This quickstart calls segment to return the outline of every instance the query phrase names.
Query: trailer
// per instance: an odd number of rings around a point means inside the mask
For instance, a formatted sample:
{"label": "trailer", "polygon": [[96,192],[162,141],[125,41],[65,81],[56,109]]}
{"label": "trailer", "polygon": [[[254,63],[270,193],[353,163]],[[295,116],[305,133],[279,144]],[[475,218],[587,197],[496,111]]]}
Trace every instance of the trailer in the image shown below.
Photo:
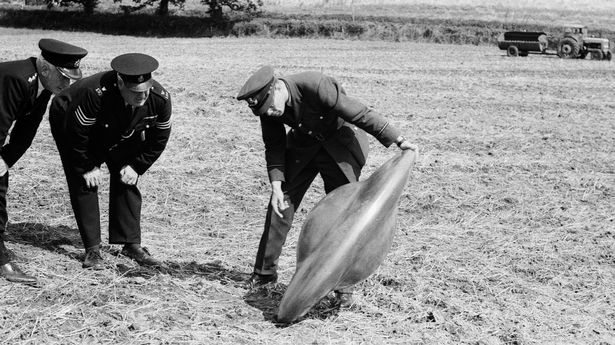
{"label": "trailer", "polygon": [[512,31],[507,31],[499,35],[498,40],[498,47],[502,50],[506,50],[508,56],[512,57],[521,56],[526,56],[531,53],[547,54],[548,42],[547,34],[543,32]]}

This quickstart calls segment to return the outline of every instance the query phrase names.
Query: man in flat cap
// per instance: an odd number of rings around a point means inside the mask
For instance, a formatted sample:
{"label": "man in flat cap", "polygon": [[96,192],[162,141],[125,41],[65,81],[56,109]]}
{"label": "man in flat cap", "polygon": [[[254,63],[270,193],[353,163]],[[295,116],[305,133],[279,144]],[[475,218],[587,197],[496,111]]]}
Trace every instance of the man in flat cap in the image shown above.
{"label": "man in flat cap", "polygon": [[[63,42],[52,39],[42,39],[38,42],[41,53],[38,57],[32,57],[25,60],[12,61],[0,63],[0,142],[5,143],[8,135],[9,141],[0,150],[0,274],[9,281],[30,284],[37,284],[36,278],[25,274],[11,260],[12,253],[4,246],[4,234],[8,220],[6,198],[9,176],[9,168],[15,164],[30,146],[45,112],[49,101],[52,94],[57,94],[69,85],[71,79],[81,79],[80,60],[88,53],[85,49]],[[13,128],[9,135],[11,125]]]}
{"label": "man in flat cap", "polygon": [[[266,65],[252,75],[240,90],[237,99],[246,100],[253,113],[260,118],[267,168],[272,191],[264,228],[257,254],[254,271],[248,283],[254,286],[277,281],[277,263],[288,232],[291,227],[294,214],[307,190],[318,173],[322,176],[326,194],[346,183],[357,181],[368,154],[368,142],[365,132],[370,134],[387,147],[394,143],[402,150],[418,148],[403,137],[398,130],[379,114],[356,100],[347,96],[343,88],[334,78],[315,72],[307,72],[276,78],[272,67]],[[341,307],[349,307],[352,303],[352,290],[336,291]],[[286,133],[285,126],[291,127]]]}
{"label": "man in flat cap", "polygon": [[114,244],[123,244],[122,254],[135,260],[141,265],[152,266],[162,266],[161,262],[152,257],[147,249],[141,246],[141,234],[140,219],[142,198],[137,183],[140,175],[144,174],[163,152],[170,136],[172,107],[169,93],[152,78],[152,72],[158,68],[158,61],[149,55],[137,53],[119,55],[111,61],[111,69],[80,80],[55,98],[50,108],[50,126],[60,155],[67,181],[72,206],[85,249],[84,268],[103,269],[105,265],[100,251],[101,231],[98,197],[98,192],[103,176],[100,166],[105,162],[110,174],[109,217],[109,243]]}

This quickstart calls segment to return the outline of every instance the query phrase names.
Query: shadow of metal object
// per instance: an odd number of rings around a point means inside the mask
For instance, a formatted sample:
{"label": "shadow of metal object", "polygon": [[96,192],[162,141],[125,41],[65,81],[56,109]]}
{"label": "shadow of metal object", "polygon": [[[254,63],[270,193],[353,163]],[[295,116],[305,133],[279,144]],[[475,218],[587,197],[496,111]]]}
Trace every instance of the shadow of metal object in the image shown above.
{"label": "shadow of metal object", "polygon": [[307,313],[305,315],[291,323],[287,323],[279,322],[277,318],[278,310],[281,300],[287,288],[286,284],[274,283],[252,288],[245,294],[243,298],[246,303],[251,306],[262,311],[263,316],[266,321],[273,323],[279,328],[283,328],[307,319],[312,319],[325,320],[337,316],[340,310],[339,302],[331,295],[326,296]]}

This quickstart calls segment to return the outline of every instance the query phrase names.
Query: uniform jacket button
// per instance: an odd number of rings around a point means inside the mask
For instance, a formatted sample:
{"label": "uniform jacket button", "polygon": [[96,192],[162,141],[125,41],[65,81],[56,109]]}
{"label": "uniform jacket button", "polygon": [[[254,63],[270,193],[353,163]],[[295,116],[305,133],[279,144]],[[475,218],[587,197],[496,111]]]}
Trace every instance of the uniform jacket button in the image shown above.
{"label": "uniform jacket button", "polygon": [[321,120],[325,117],[322,116],[320,116],[319,119]]}
{"label": "uniform jacket button", "polygon": [[110,126],[107,124],[105,124],[104,127],[107,128]]}

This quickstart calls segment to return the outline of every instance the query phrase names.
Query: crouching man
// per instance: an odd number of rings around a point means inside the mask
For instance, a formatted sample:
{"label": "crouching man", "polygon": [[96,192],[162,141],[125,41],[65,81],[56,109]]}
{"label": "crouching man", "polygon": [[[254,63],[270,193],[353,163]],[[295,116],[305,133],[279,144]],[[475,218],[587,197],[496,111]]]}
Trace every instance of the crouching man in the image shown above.
{"label": "crouching man", "polygon": [[6,197],[9,181],[9,170],[21,157],[30,146],[41,122],[52,94],[57,94],[70,85],[71,79],[80,79],[82,75],[80,68],[80,60],[87,55],[87,50],[61,41],[51,39],[41,39],[38,44],[42,53],[37,57],[31,57],[25,60],[9,61],[0,63],[0,142],[4,144],[10,130],[10,139],[0,150],[0,275],[9,281],[33,285],[37,284],[37,279],[22,272],[16,264],[11,261],[12,253],[4,246],[4,235],[8,219]]}
{"label": "crouching man", "polygon": [[171,115],[172,111],[170,95],[160,84],[153,79],[151,73],[158,68],[158,60],[145,54],[131,53],[118,56],[111,61],[111,70],[85,78],[74,84],[54,99],[50,108],[50,125],[61,159],[66,177],[72,206],[85,249],[84,268],[104,269],[104,261],[100,251],[101,233],[98,192],[103,176],[100,166],[105,162],[110,174],[109,217],[109,244],[123,244],[122,254],[135,260],[141,265],[152,266],[161,266],[161,262],[151,256],[147,249],[141,246],[141,234],[140,219],[142,198],[137,184],[139,179],[159,157],[165,148],[171,132]]}
{"label": "crouching man", "polygon": [[[320,175],[324,183],[325,194],[341,186],[358,180],[368,154],[367,132],[387,147],[395,143],[401,150],[417,150],[417,146],[404,138],[399,129],[390,124],[388,120],[356,99],[349,97],[339,83],[332,77],[316,72],[305,72],[276,78],[272,66],[265,66],[253,74],[245,83],[239,92],[237,99],[246,101],[253,114],[259,116],[265,150],[265,160],[271,186],[271,196],[265,220],[264,230],[259,245],[253,273],[248,282],[252,286],[277,282],[277,264],[288,233],[292,225],[294,214],[316,176]],[[341,307],[348,307],[353,303],[352,288],[335,291]]]}

